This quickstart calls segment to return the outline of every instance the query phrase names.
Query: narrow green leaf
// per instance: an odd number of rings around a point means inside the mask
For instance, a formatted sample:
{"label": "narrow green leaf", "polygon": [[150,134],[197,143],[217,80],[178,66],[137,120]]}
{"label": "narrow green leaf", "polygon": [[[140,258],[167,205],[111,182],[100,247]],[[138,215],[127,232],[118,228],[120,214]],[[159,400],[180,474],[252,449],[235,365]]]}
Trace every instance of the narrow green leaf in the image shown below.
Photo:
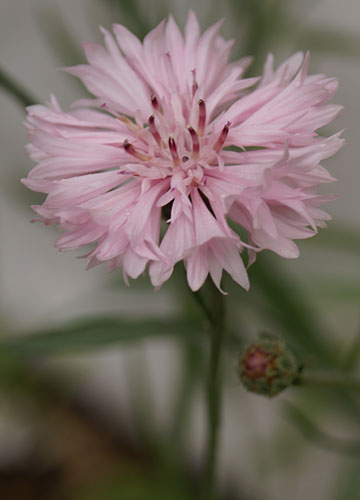
{"label": "narrow green leaf", "polygon": [[146,15],[144,10],[139,8],[138,2],[135,0],[105,0],[109,7],[112,11],[114,15],[121,17],[122,24],[126,25],[130,30],[135,32],[138,37],[142,38],[150,31],[151,27],[149,20],[149,16]]}
{"label": "narrow green leaf", "polygon": [[360,332],[358,331],[354,339],[351,343],[350,347],[346,349],[345,355],[343,356],[342,365],[343,370],[350,372],[354,371],[358,365],[360,360]]}
{"label": "narrow green leaf", "polygon": [[179,338],[183,337],[188,339],[201,335],[202,329],[198,323],[176,319],[143,320],[135,321],[116,318],[94,318],[80,321],[59,328],[37,332],[12,338],[8,337],[0,342],[0,346],[10,350],[16,354],[28,356],[46,355],[78,351],[85,351],[99,348],[116,343],[129,343],[156,337]]}
{"label": "narrow green leaf", "polygon": [[131,417],[138,437],[143,445],[147,449],[159,460],[163,451],[162,437],[157,420],[154,414],[153,395],[151,380],[146,354],[142,349],[140,353],[136,353],[136,359],[132,357],[126,360],[126,376],[130,399]]}
{"label": "narrow green leaf", "polygon": [[236,26],[241,22],[245,35],[242,46],[242,54],[250,55],[254,57],[254,62],[250,69],[250,75],[257,74],[261,69],[266,55],[270,50],[274,50],[275,45],[286,38],[290,17],[288,10],[288,3],[283,0],[274,0],[270,1],[256,0],[229,0],[230,6],[233,13],[233,18]]}
{"label": "narrow green leaf", "polygon": [[43,34],[47,42],[50,46],[52,50],[62,64],[68,66],[78,64],[84,61],[84,57],[83,52],[79,49],[79,45],[74,39],[73,35],[69,30],[59,9],[53,4],[52,5],[43,3],[40,8],[36,10],[36,19],[39,29]]}
{"label": "narrow green leaf", "polygon": [[36,99],[28,93],[28,91],[24,89],[22,85],[15,81],[15,79],[8,74],[0,67],[0,87],[7,92],[19,102],[22,106],[26,107],[36,103]]}
{"label": "narrow green leaf", "polygon": [[319,280],[314,286],[311,290],[311,295],[314,297],[320,297],[332,300],[338,304],[340,303],[353,304],[358,304],[360,301],[360,283],[344,282],[339,282],[336,280]]}
{"label": "narrow green leaf", "polygon": [[276,264],[276,259],[264,255],[260,255],[255,263],[250,269],[250,280],[253,279],[253,288],[257,287],[261,289],[265,299],[270,306],[267,312],[282,325],[288,339],[295,341],[297,345],[302,347],[307,353],[317,357],[320,362],[331,366],[338,362],[336,351],[327,337],[326,341],[322,340],[321,334],[325,333],[326,329],[301,290],[296,280],[284,275],[280,266]]}
{"label": "narrow green leaf", "polygon": [[184,438],[194,394],[196,388],[204,378],[205,368],[204,350],[199,342],[182,342],[181,349],[182,371],[181,369],[182,378],[177,393],[177,398],[175,402],[170,433],[170,440],[173,444],[175,449],[182,451],[182,447],[184,442]]}
{"label": "narrow green leaf", "polygon": [[354,500],[358,498],[360,490],[360,460],[356,460],[349,463],[346,463],[344,468],[340,475],[337,486],[334,487],[335,493],[332,500]]}
{"label": "narrow green leaf", "polygon": [[[360,255],[360,233],[356,228],[346,227],[345,225],[331,224],[328,230],[324,230],[320,231],[316,238],[311,239],[311,244],[320,246],[327,250],[339,250],[346,251],[355,255]],[[308,243],[304,241],[302,244],[304,246]]]}
{"label": "narrow green leaf", "polygon": [[147,467],[147,468],[134,465],[132,467],[127,464],[123,464],[100,480],[91,481],[91,484],[81,489],[78,488],[73,497],[76,500],[136,500],[188,500],[194,497],[189,492],[185,484],[173,483],[163,470],[158,471],[154,468]]}
{"label": "narrow green leaf", "polygon": [[360,441],[353,439],[346,440],[331,436],[322,430],[320,426],[314,422],[297,407],[294,405],[288,402],[283,405],[284,412],[287,417],[298,429],[305,438],[315,445],[336,453],[353,456],[360,456]]}
{"label": "narrow green leaf", "polygon": [[314,28],[308,28],[300,31],[296,42],[299,47],[308,47],[312,52],[316,51],[322,53],[326,53],[358,58],[360,57],[360,37],[356,34],[348,33],[325,27],[318,27]]}

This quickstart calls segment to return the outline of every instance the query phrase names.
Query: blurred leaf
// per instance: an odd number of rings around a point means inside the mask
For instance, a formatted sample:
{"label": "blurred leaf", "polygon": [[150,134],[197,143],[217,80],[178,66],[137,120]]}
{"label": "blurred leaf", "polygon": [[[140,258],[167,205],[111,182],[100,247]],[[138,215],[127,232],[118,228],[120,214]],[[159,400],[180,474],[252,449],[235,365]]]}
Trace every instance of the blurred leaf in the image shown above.
{"label": "blurred leaf", "polygon": [[294,278],[284,275],[280,266],[277,265],[275,258],[268,258],[270,256],[260,255],[255,263],[250,269],[250,281],[253,280],[255,286],[261,289],[269,305],[267,313],[276,319],[282,326],[286,334],[287,338],[292,340],[309,354],[316,356],[320,362],[331,366],[338,362],[337,355],[334,347],[330,343],[329,339],[323,340],[320,335],[326,331],[319,318],[306,298],[299,288],[298,284]]}
{"label": "blurred leaf", "polygon": [[[234,23],[237,30],[240,22],[245,33],[245,39],[242,45],[242,54],[252,55],[255,59],[254,64],[251,68],[251,74],[256,74],[261,70],[267,52],[274,52],[279,45],[294,45],[301,50],[309,49],[314,52],[326,53],[343,56],[360,57],[360,36],[356,33],[349,33],[326,27],[318,27],[314,28],[305,26],[306,21],[294,16],[290,10],[288,0],[228,0],[233,14]],[[313,3],[309,2],[304,11],[307,11],[313,7]]]}
{"label": "blurred leaf", "polygon": [[103,348],[114,343],[129,343],[156,337],[183,337],[189,339],[203,334],[200,323],[185,321],[180,319],[148,320],[133,321],[107,317],[87,319],[54,329],[35,332],[25,335],[8,337],[0,341],[0,346],[16,354],[30,356],[56,354],[77,351],[85,351],[90,349]]}
{"label": "blurred leaf", "polygon": [[[131,289],[135,291],[139,290],[140,291],[148,290],[150,291],[154,289],[150,281],[148,276],[142,275],[136,279],[131,281]],[[126,289],[129,287],[125,282],[121,273],[112,273],[108,278],[107,282],[107,286],[111,289],[116,288],[121,288]],[[172,280],[168,283],[172,284]]]}
{"label": "blurred leaf", "polygon": [[170,431],[170,441],[178,446],[184,442],[185,431],[188,417],[191,410],[191,405],[196,387],[201,381],[204,375],[205,367],[204,351],[199,342],[183,342],[181,346],[182,362],[182,378],[179,390],[176,391],[177,399],[175,403],[172,422],[172,427]]}
{"label": "blurred leaf", "polygon": [[[330,412],[334,412],[337,417],[351,420],[356,426],[360,427],[360,401],[358,393],[349,389],[335,385],[323,385],[319,384],[299,385],[294,384],[294,389],[300,389],[297,396],[301,398],[302,409],[306,403],[306,410],[318,416],[321,414],[326,416]],[[347,376],[349,372],[341,371],[342,367],[340,364],[335,369],[340,376]],[[305,365],[303,372],[306,376],[308,370]]]}
{"label": "blurred leaf", "polygon": [[266,55],[269,51],[274,50],[275,45],[281,40],[285,38],[289,28],[288,2],[285,0],[229,0],[234,17],[235,25],[238,30],[239,20],[246,34],[241,51],[243,55],[250,55],[254,57],[254,63],[251,68],[251,74],[256,74],[262,67]]}
{"label": "blurred leaf", "polygon": [[318,386],[324,389],[351,391],[358,394],[360,391],[360,380],[358,377],[350,375],[339,370],[334,370],[320,371],[316,370],[310,371],[305,370],[305,372],[300,374],[296,383],[301,386],[309,386],[314,387]]}
{"label": "blurred leaf", "polygon": [[[320,231],[316,238],[311,239],[311,244],[323,246],[328,250],[343,250],[354,254],[360,256],[360,234],[358,230],[354,228],[347,227],[343,225],[335,224],[331,224],[328,230],[324,230]],[[305,240],[302,245],[306,245]]]}
{"label": "blurred leaf", "polygon": [[294,405],[288,402],[283,405],[285,416],[296,426],[303,436],[313,444],[320,447],[336,453],[353,456],[357,456],[360,455],[360,442],[353,439],[346,440],[331,436],[322,430],[319,425],[315,423],[298,408]]}
{"label": "blurred leaf", "polygon": [[352,342],[350,348],[347,348],[341,364],[342,369],[346,371],[351,372],[356,368],[359,363],[360,359],[360,331],[358,331],[355,338]]}
{"label": "blurred leaf", "polygon": [[10,387],[18,384],[19,380],[22,381],[24,377],[24,368],[17,358],[7,351],[7,350],[0,347],[0,385],[5,388]]}
{"label": "blurred leaf", "polygon": [[24,107],[26,107],[36,103],[36,99],[27,92],[23,87],[23,86],[18,83],[9,75],[4,70],[0,68],[0,87],[7,92],[13,97]]}
{"label": "blurred leaf", "polygon": [[74,39],[68,28],[60,11],[54,4],[48,4],[42,3],[41,7],[36,10],[36,19],[39,29],[45,37],[48,44],[49,44],[61,63],[67,66],[78,64],[84,61],[84,56],[82,51],[78,49],[79,44]]}
{"label": "blurred leaf", "polygon": [[356,34],[351,34],[333,29],[324,27],[317,27],[315,28],[306,28],[299,31],[299,35],[296,42],[299,47],[303,48],[305,47],[311,50],[312,52],[317,51],[323,53],[328,53],[331,55],[338,55],[360,58],[360,37]]}
{"label": "blurred leaf", "polygon": [[129,392],[131,411],[131,420],[134,422],[136,431],[142,445],[151,451],[152,455],[161,456],[162,450],[162,437],[158,427],[154,413],[153,394],[146,355],[146,352],[142,351],[136,354],[136,358],[127,359],[126,370],[126,377],[128,381]]}
{"label": "blurred leaf", "polygon": [[311,294],[314,296],[321,297],[334,300],[338,303],[343,302],[350,304],[351,302],[360,303],[360,283],[355,283],[347,282],[343,283],[336,280],[319,280],[319,282],[314,285],[311,290]]}
{"label": "blurred leaf", "polygon": [[[149,19],[144,10],[139,8],[138,2],[135,0],[105,0],[111,10],[116,21],[120,22],[125,25],[129,29],[135,33],[138,37],[142,38],[151,30],[151,24],[148,19]],[[104,0],[101,2],[104,3]]]}
{"label": "blurred leaf", "polygon": [[[328,391],[329,402],[333,405],[335,404],[336,408],[341,410],[345,414],[347,418],[351,419],[356,425],[360,426],[360,405],[359,400],[353,392],[335,388],[329,388]],[[319,389],[324,391],[324,388]]]}
{"label": "blurred leaf", "polygon": [[43,407],[46,405],[53,405],[54,401],[65,395],[67,391],[66,384],[62,383],[61,385],[50,377],[45,377],[35,369],[33,363],[29,362],[21,358],[14,353],[6,349],[0,343],[0,391],[8,396],[12,398],[18,397],[29,396]]}
{"label": "blurred leaf", "polygon": [[125,466],[107,477],[102,481],[85,488],[75,496],[76,500],[149,500],[189,500],[193,497],[186,491],[184,486],[177,484],[173,484],[166,475],[159,471],[154,470],[150,471],[142,468],[134,468],[130,469],[129,466]]}
{"label": "blurred leaf", "polygon": [[359,497],[360,487],[360,461],[350,462],[352,463],[346,463],[342,473],[340,474],[340,478],[338,482],[338,485],[335,489],[335,493],[332,500],[355,500]]}

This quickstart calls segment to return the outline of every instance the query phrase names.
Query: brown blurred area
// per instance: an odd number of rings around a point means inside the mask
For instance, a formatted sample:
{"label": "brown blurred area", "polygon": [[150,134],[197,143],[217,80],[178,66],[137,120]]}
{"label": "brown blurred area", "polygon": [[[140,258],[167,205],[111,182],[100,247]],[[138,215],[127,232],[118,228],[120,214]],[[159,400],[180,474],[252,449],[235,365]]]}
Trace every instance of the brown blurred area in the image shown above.
{"label": "brown blurred area", "polygon": [[34,425],[32,429],[34,436],[33,444],[22,459],[9,466],[3,463],[0,469],[0,500],[69,500],[74,498],[74,493],[108,476],[109,472],[116,469],[135,470],[141,476],[151,469],[151,457],[139,448],[139,444],[130,436],[118,429],[112,428],[108,423],[93,415],[91,411],[74,398],[70,397],[55,381],[45,382],[35,378],[37,391],[32,393],[32,401],[28,400],[29,393],[23,402],[24,394],[20,395],[19,408],[26,409],[30,405]]}

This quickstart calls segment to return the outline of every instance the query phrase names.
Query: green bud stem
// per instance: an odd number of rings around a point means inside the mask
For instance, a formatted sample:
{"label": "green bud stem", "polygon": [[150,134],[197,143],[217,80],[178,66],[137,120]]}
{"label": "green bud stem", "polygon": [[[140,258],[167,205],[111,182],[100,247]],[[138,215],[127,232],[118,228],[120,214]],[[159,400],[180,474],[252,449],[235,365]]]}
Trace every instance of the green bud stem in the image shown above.
{"label": "green bud stem", "polygon": [[308,372],[300,376],[296,382],[296,385],[305,386],[319,386],[326,387],[330,389],[341,389],[355,391],[360,391],[360,379],[356,378],[345,374],[333,372],[323,372],[319,373],[313,372],[314,373]]}
{"label": "green bud stem", "polygon": [[214,500],[216,497],[216,469],[220,422],[221,418],[221,401],[222,385],[221,362],[221,353],[223,345],[225,325],[225,310],[224,297],[209,278],[201,292],[194,293],[196,299],[203,310],[207,317],[209,326],[210,348],[210,354],[208,375],[206,392],[208,431],[204,483],[204,500]]}

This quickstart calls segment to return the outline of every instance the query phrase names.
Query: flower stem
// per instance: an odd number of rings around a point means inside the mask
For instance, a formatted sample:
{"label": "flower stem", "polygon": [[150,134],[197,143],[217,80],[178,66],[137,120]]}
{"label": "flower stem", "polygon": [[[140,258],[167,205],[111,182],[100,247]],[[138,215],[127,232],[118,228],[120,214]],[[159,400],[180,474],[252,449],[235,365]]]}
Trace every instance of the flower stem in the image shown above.
{"label": "flower stem", "polygon": [[301,375],[298,381],[298,385],[303,386],[320,386],[324,387],[348,390],[355,391],[360,391],[360,380],[356,378],[350,376],[337,373],[330,372],[318,373],[312,373],[310,372],[305,374]]}
{"label": "flower stem", "polygon": [[196,298],[203,309],[207,317],[209,325],[210,347],[210,356],[206,392],[207,414],[207,444],[204,483],[204,500],[213,500],[216,496],[216,474],[217,456],[219,436],[219,429],[221,417],[221,397],[222,387],[221,364],[221,354],[224,337],[225,316],[224,297],[215,286],[211,280],[208,280],[203,293],[195,292]]}

